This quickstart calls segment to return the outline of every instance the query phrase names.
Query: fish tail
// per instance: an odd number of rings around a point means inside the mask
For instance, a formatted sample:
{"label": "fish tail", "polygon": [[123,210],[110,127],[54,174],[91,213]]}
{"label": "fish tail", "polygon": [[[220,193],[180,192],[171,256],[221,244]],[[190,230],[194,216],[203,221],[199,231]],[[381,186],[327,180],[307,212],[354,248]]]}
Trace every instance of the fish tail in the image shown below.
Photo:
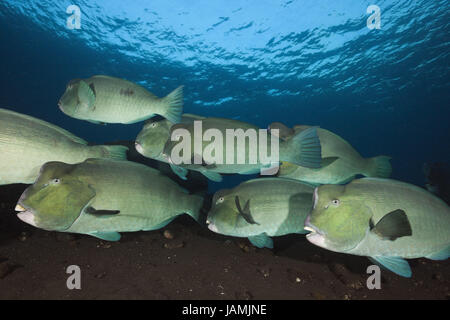
{"label": "fish tail", "polygon": [[287,143],[288,145],[287,151],[290,155],[289,159],[280,159],[283,161],[287,161],[300,166],[311,168],[320,168],[322,160],[321,153],[321,145],[319,137],[317,131],[317,127],[312,127],[295,134],[290,140],[280,143]]}
{"label": "fish tail", "polygon": [[388,178],[389,178],[392,172],[392,167],[390,163],[391,157],[387,156],[378,156],[372,158],[364,159],[366,160],[366,164],[365,169],[362,173],[364,175],[369,177]]}
{"label": "fish tail", "polygon": [[162,111],[160,115],[164,117],[168,120],[173,123],[177,123],[181,122],[181,118],[183,110],[183,85],[174,90],[169,94],[165,97],[161,99],[162,103],[164,106],[164,111]]}
{"label": "fish tail", "polygon": [[127,157],[128,147],[122,146],[113,146],[99,145],[101,146],[96,146],[90,147],[95,150],[97,154],[101,154],[99,156],[100,158],[118,160],[127,160]]}

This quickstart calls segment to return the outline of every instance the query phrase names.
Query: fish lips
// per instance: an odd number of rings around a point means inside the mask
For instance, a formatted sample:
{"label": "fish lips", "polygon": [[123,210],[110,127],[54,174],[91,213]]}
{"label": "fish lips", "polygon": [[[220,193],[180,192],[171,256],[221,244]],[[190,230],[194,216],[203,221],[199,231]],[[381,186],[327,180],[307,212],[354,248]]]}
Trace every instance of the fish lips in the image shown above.
{"label": "fish lips", "polygon": [[208,217],[206,221],[207,226],[209,230],[215,233],[219,233],[219,231],[217,227],[215,225],[211,220],[211,219],[208,214]]}
{"label": "fish lips", "polygon": [[217,227],[212,223],[209,223],[208,225],[208,229],[215,233],[219,233],[219,231]]}
{"label": "fish lips", "polygon": [[144,154],[144,149],[142,145],[138,142],[136,140],[135,144],[135,148],[140,154]]}
{"label": "fish lips", "polygon": [[310,222],[311,218],[310,214],[305,221],[304,228],[305,230],[310,231],[310,233],[306,235],[307,240],[312,243],[320,247],[325,248],[326,248],[325,239],[325,233]]}
{"label": "fish lips", "polygon": [[35,215],[34,210],[26,206],[22,203],[21,204],[20,202],[16,205],[15,210],[17,213],[17,217],[24,222],[31,225],[36,227]]}

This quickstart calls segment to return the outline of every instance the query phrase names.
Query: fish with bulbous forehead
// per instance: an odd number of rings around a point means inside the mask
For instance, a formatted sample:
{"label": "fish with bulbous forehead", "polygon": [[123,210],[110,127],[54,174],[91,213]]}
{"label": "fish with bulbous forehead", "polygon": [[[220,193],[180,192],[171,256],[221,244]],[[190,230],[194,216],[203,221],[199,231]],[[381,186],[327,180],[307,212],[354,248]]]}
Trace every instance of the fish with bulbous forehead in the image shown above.
{"label": "fish with bulbous forehead", "polygon": [[317,188],[314,193],[314,208],[305,223],[305,229],[312,232],[306,237],[311,243],[332,251],[369,257],[373,261],[402,276],[411,277],[411,270],[406,259],[418,258],[423,257],[434,260],[446,260],[450,255],[450,208],[446,203],[426,190],[410,184],[388,179],[370,178],[356,179],[347,185],[324,185]]}
{"label": "fish with bulbous forehead", "polygon": [[[136,138],[135,145],[135,150],[145,157],[163,162],[169,164],[173,172],[180,178],[187,181],[188,169],[202,173],[207,178],[214,181],[219,182],[222,180],[221,175],[211,171],[209,171],[204,167],[200,166],[182,167],[174,165],[169,162],[167,157],[163,156],[163,153],[165,145],[170,138],[170,131],[174,123],[166,119],[155,117],[146,121],[146,122],[142,129]],[[191,114],[183,114],[182,116],[181,123],[191,123],[196,120],[201,120],[205,118],[203,117]]]}
{"label": "fish with bulbous forehead", "polygon": [[87,234],[104,240],[115,241],[120,239],[120,232],[146,231],[160,229],[169,223],[176,217],[185,213],[198,220],[203,201],[202,197],[189,194],[172,180],[162,174],[158,170],[133,162],[96,159],[88,159],[82,163],[73,165],[57,162],[47,163],[43,166],[38,180],[24,192],[17,204],[18,217],[25,222],[42,229],[55,231]]}
{"label": "fish with bulbous forehead", "polygon": [[41,166],[47,162],[54,161],[59,161],[71,164],[82,162],[89,158],[97,158],[126,159],[126,153],[128,148],[121,146],[88,146],[87,142],[71,133],[57,126],[30,116],[14,112],[10,110],[0,109],[0,185],[20,183],[29,184],[33,183],[37,179]]}
{"label": "fish with bulbous forehead", "polygon": [[[262,147],[266,150],[266,157],[277,154],[275,166],[280,161],[288,161],[304,167],[315,168],[321,168],[321,144],[315,127],[310,128],[295,135],[288,141],[281,141],[277,144],[272,144],[273,140],[279,138],[266,132],[266,139],[261,139],[260,128],[252,124],[232,119],[210,117],[188,123],[180,123],[171,127],[169,138],[164,148],[163,154],[170,162],[184,168],[191,169],[202,167],[208,171],[218,174],[257,174],[271,167],[274,163],[265,163],[262,157]],[[189,159],[189,163],[173,161],[181,142],[190,146],[187,157],[183,153],[183,158]],[[206,150],[210,150],[213,146],[215,158],[220,158],[220,164],[216,161],[212,163],[205,157]],[[209,131],[220,134],[221,138],[213,141],[205,139],[203,133]],[[184,135],[180,141],[176,139],[178,132],[184,132],[191,141],[184,142]],[[274,145],[278,146],[278,150],[272,150]],[[200,127],[202,132],[197,134]]]}
{"label": "fish with bulbous forehead", "polygon": [[58,104],[59,108],[67,115],[74,118],[95,123],[112,123],[131,124],[145,120],[155,115],[160,115],[175,123],[180,122],[183,106],[183,86],[179,87],[165,97],[159,98],[143,87],[127,80],[101,75],[97,75],[87,79],[74,79],[69,82],[65,91]]}
{"label": "fish with bulbous forehead", "polygon": [[310,185],[292,179],[276,178],[261,178],[247,181],[232,189],[219,190],[214,196],[211,210],[208,215],[208,228],[213,232],[236,237],[247,237],[255,246],[273,248],[273,240],[269,237],[296,233],[303,234],[308,232],[304,228],[305,219],[312,209],[312,198],[314,188]]}

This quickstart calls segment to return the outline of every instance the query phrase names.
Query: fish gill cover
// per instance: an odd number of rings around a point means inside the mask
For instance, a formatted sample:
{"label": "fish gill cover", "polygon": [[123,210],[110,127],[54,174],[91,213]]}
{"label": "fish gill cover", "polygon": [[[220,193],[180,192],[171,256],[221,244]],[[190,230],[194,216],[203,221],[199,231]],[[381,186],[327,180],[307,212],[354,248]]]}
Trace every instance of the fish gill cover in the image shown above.
{"label": "fish gill cover", "polygon": [[[381,29],[369,29],[366,22],[369,15],[366,11],[372,1],[227,1],[226,5],[220,1],[120,1],[19,1],[3,0],[0,4],[0,37],[4,46],[0,52],[1,82],[0,100],[2,105],[48,120],[84,137],[99,143],[116,139],[134,139],[140,125],[101,128],[66,117],[55,107],[69,79],[97,74],[108,74],[139,83],[162,97],[181,84],[185,84],[185,112],[226,117],[247,121],[265,127],[272,121],[281,121],[290,126],[300,123],[319,125],[343,136],[365,156],[387,154],[393,157],[394,178],[423,184],[421,168],[425,161],[450,158],[448,122],[449,116],[449,1],[376,1],[381,10]],[[67,9],[73,3],[81,9],[81,29],[70,30],[66,27]]]}

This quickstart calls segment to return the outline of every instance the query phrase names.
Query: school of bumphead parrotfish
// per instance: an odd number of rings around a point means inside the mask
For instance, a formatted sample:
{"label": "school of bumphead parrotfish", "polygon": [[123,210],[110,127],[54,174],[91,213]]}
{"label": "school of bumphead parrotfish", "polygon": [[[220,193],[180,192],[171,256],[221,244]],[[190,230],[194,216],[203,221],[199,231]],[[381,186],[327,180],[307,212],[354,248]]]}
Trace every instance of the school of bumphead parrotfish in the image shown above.
{"label": "school of bumphead parrotfish", "polygon": [[[305,234],[310,243],[332,251],[363,256],[401,276],[410,277],[412,272],[406,259],[425,257],[434,260],[446,260],[450,255],[450,208],[445,202],[426,190],[410,184],[388,179],[392,171],[389,156],[363,158],[347,141],[330,131],[313,126],[299,125],[290,128],[279,122],[269,124],[268,149],[271,139],[279,139],[280,170],[277,177],[263,177],[247,181],[231,189],[221,190],[214,194],[205,223],[212,232],[234,237],[246,237],[254,246],[273,248],[273,237],[289,234]],[[85,234],[109,241],[119,241],[121,232],[149,231],[163,228],[179,215],[188,214],[202,225],[201,211],[205,206],[205,197],[190,193],[158,169],[127,160],[127,147],[119,145],[90,146],[86,141],[53,124],[6,109],[0,109],[0,185],[19,183],[30,184],[18,201],[16,208],[18,219],[44,230]],[[258,159],[257,163],[230,164],[210,163],[174,165],[171,156],[171,151],[177,143],[170,138],[174,129],[182,128],[194,134],[194,121],[201,121],[203,129],[216,129],[224,134],[227,129],[261,129],[255,125],[235,120],[184,114],[182,85],[161,99],[140,86],[126,80],[105,76],[94,76],[70,81],[58,104],[60,110],[70,117],[99,124],[117,123],[128,124],[146,121],[135,142],[135,149],[142,156],[165,163],[181,180],[189,180],[189,171],[195,171],[212,181],[222,181],[222,174],[256,174],[266,166]],[[249,156],[248,144],[235,145],[236,154]],[[191,141],[199,144],[205,149],[205,141]],[[358,174],[366,177],[357,180]]]}

